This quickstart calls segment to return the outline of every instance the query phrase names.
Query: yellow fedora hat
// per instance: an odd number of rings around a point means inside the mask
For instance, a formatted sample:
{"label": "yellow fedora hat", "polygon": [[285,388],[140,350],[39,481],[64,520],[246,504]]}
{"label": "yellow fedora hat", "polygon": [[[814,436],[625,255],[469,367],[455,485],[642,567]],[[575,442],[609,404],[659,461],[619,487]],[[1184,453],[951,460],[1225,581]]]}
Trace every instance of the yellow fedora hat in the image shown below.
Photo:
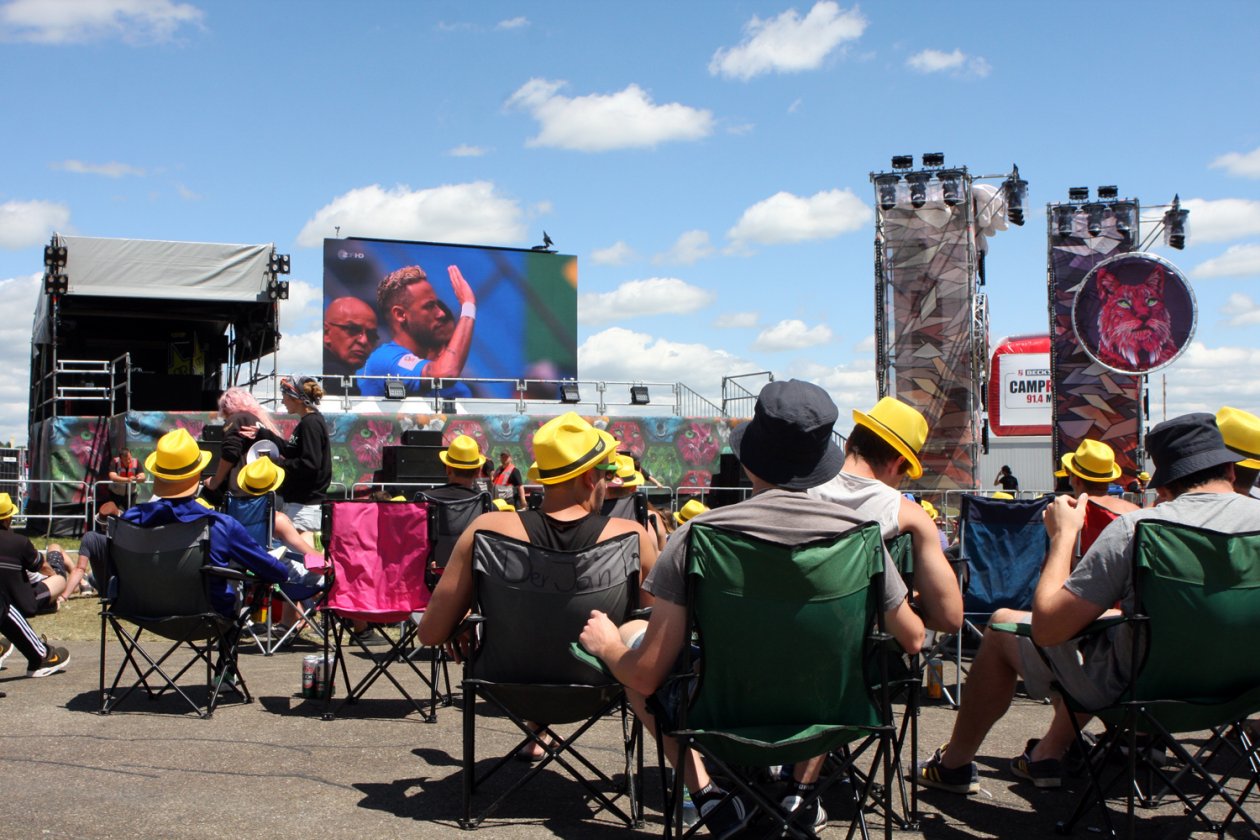
{"label": "yellow fedora hat", "polygon": [[0,493],[0,521],[9,519],[19,510],[12,500],[10,494],[6,493]]}
{"label": "yellow fedora hat", "polygon": [[237,482],[241,490],[250,495],[257,496],[274,491],[280,487],[284,480],[285,474],[269,457],[264,456],[257,459],[242,469],[238,475]]}
{"label": "yellow fedora hat", "polygon": [[923,472],[918,455],[928,436],[928,425],[922,414],[911,406],[893,397],[883,397],[867,414],[854,409],[853,418],[856,423],[869,429],[890,445],[909,462],[908,478],[919,479]]}
{"label": "yellow fedora hat", "polygon": [[633,487],[642,485],[644,481],[642,474],[635,469],[633,456],[619,454],[614,457],[616,470],[614,483],[619,486],[626,487]]}
{"label": "yellow fedora hat", "polygon": [[497,498],[493,500],[493,504],[496,509],[500,511],[514,511],[515,507],[505,499]]}
{"label": "yellow fedora hat", "polygon": [[595,428],[574,412],[568,412],[552,419],[539,428],[533,438],[535,461],[539,483],[546,485],[555,484],[571,479],[596,466],[609,461],[609,452],[615,450],[616,441],[610,434]]}
{"label": "yellow fedora hat", "polygon": [[1061,468],[1054,471],[1053,476],[1056,478],[1065,478],[1069,475],[1066,469]]}
{"label": "yellow fedora hat", "polygon": [[1122,470],[1116,462],[1113,449],[1108,445],[1100,441],[1086,439],[1081,442],[1075,452],[1062,455],[1061,462],[1063,469],[1083,480],[1091,482],[1113,482],[1121,476]]}
{"label": "yellow fedora hat", "polygon": [[1150,478],[1150,474],[1146,471],[1142,471],[1138,473],[1137,478],[1141,483],[1149,482]]}
{"label": "yellow fedora hat", "polygon": [[158,441],[156,449],[145,459],[145,470],[156,478],[169,481],[178,481],[199,475],[212,458],[212,453],[200,450],[197,443],[186,429],[180,428],[164,434]]}
{"label": "yellow fedora hat", "polygon": [[700,514],[707,512],[710,508],[695,498],[687,502],[681,509],[673,514],[673,516],[677,524],[681,525],[689,521]]}
{"label": "yellow fedora hat", "polygon": [[998,491],[992,494],[991,498],[995,500],[1014,500],[1015,497],[1010,492]]}
{"label": "yellow fedora hat", "polygon": [[935,520],[939,514],[933,503],[925,499],[920,501],[920,505],[929,516],[931,519]]}
{"label": "yellow fedora hat", "polygon": [[1253,469],[1260,469],[1260,418],[1253,414],[1236,408],[1224,406],[1216,414],[1217,423],[1226,447],[1245,458],[1235,466]]}
{"label": "yellow fedora hat", "polygon": [[447,449],[439,453],[438,457],[446,466],[456,469],[476,469],[486,462],[486,458],[481,452],[476,440],[469,436],[460,434],[453,439]]}

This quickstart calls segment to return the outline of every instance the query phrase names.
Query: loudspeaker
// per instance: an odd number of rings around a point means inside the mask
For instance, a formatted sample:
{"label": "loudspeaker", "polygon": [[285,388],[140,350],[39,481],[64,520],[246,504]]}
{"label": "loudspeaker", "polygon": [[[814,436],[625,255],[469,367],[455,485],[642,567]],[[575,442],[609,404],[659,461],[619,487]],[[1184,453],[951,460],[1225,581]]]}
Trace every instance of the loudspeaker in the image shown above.
{"label": "loudspeaker", "polygon": [[442,432],[439,430],[411,429],[403,432],[400,443],[404,446],[442,447]]}
{"label": "loudspeaker", "polygon": [[200,442],[212,442],[216,441],[220,442],[224,440],[224,426],[207,424],[202,429],[200,437]]}
{"label": "loudspeaker", "polygon": [[[218,465],[221,459],[222,440],[207,440],[203,438],[198,445],[200,449],[211,453],[212,457],[203,470],[201,474],[202,479],[208,478],[213,476],[217,470]],[[223,429],[222,426],[213,428]]]}
{"label": "loudspeaker", "polygon": [[443,447],[439,446],[389,446],[383,447],[382,471],[389,482],[423,482],[444,483],[446,479],[446,468],[437,455],[443,451]]}

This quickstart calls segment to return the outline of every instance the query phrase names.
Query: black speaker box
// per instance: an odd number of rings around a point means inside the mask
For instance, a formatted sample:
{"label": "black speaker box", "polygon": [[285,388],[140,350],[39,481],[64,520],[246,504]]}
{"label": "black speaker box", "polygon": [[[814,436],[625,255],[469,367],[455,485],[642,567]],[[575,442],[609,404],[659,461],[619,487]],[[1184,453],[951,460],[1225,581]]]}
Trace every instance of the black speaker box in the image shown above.
{"label": "black speaker box", "polygon": [[403,432],[401,442],[403,446],[442,447],[442,432],[439,430],[411,429]]}
{"label": "black speaker box", "polygon": [[210,452],[213,455],[201,474],[202,478],[208,478],[214,476],[221,458],[222,440],[207,440],[203,438],[198,445],[200,449]]}
{"label": "black speaker box", "polygon": [[209,424],[202,427],[200,438],[201,442],[212,442],[216,441],[220,442],[224,440],[224,426],[220,424],[213,425]]}
{"label": "black speaker box", "polygon": [[383,448],[382,469],[390,482],[432,482],[443,483],[446,479],[446,468],[438,456],[444,449],[439,446],[387,446]]}

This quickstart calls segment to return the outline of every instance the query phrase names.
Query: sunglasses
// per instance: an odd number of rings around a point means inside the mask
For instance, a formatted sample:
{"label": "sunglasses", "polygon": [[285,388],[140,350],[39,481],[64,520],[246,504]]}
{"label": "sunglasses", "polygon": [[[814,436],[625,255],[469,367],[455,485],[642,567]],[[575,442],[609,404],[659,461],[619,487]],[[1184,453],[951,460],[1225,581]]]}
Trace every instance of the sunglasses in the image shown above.
{"label": "sunglasses", "polygon": [[366,337],[370,342],[374,343],[379,339],[375,328],[368,328],[362,325],[350,323],[335,323],[331,322],[326,325],[337,328],[353,338]]}

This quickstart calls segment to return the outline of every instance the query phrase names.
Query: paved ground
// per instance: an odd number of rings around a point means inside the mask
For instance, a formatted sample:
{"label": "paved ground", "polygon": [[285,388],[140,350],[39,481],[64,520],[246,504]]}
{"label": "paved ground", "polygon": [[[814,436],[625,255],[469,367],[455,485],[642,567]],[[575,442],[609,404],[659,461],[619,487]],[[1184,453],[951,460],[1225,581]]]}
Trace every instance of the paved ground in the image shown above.
{"label": "paved ground", "polygon": [[[460,803],[461,716],[457,708],[440,710],[437,724],[425,724],[386,684],[375,687],[369,700],[326,723],[311,704],[298,697],[303,649],[271,657],[245,655],[241,666],[257,698],[253,704],[225,704],[210,720],[200,720],[166,700],[151,702],[136,696],[116,715],[97,715],[98,645],[75,641],[68,671],[45,679],[27,680],[18,654],[0,676],[0,759],[0,837],[151,838],[265,837],[274,840],[313,836],[380,838],[455,836]],[[969,799],[930,791],[923,797],[924,838],[1050,837],[1054,820],[1075,801],[1070,790],[1038,791],[1010,775],[1006,762],[1048,721],[1049,707],[1020,699],[993,734],[980,755],[983,792]],[[648,773],[647,823],[642,830],[628,830],[604,814],[593,815],[577,784],[546,770],[526,794],[506,804],[500,817],[485,824],[477,835],[486,838],[621,838],[658,836],[661,830],[658,776]],[[1139,837],[1189,837],[1172,805],[1142,815]],[[922,713],[922,755],[947,738],[955,712],[937,705]],[[610,721],[594,730],[592,757],[610,770],[617,768],[619,727]],[[492,717],[481,724],[485,744],[503,751],[513,742],[508,721]],[[116,664],[118,652],[111,644],[106,659]],[[882,827],[881,816],[872,814],[871,827]],[[915,832],[898,832],[898,838],[921,836]],[[827,836],[844,836],[833,826]]]}

